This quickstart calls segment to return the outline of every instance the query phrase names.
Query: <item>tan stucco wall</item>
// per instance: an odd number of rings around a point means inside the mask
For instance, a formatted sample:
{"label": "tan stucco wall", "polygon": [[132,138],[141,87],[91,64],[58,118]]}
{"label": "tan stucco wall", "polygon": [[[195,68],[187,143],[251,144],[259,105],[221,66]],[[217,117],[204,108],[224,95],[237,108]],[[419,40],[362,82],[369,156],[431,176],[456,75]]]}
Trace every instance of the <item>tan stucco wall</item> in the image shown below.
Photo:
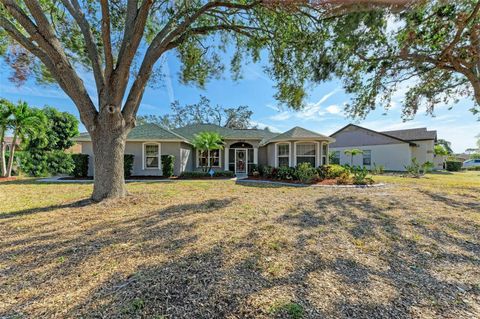
{"label": "tan stucco wall", "polygon": [[[185,143],[175,142],[158,142],[160,145],[160,149],[161,155],[171,155],[175,156],[174,174],[179,175],[183,170],[181,169],[191,166],[191,159],[184,157],[189,155],[189,145]],[[134,155],[134,161],[132,174],[134,175],[157,176],[162,176],[162,171],[158,169],[143,169],[143,157],[142,150],[144,142],[130,141],[126,143],[125,150],[125,154],[130,154]],[[90,142],[79,142],[82,146],[82,154],[89,154],[89,175],[94,176],[94,163],[93,161],[94,157],[92,143]]]}
{"label": "tan stucco wall", "polygon": [[[383,165],[387,171],[405,171],[405,166],[410,164],[411,158],[411,153],[409,145],[405,143],[400,144],[379,145],[363,146],[356,146],[354,147],[363,150],[371,150],[371,158],[372,168],[374,163],[377,165]],[[350,164],[351,157],[343,152],[346,150],[352,149],[352,147],[330,147],[330,152],[339,151],[340,153],[340,165]],[[358,155],[354,157],[353,164],[363,166],[363,155]]]}
{"label": "tan stucco wall", "polygon": [[415,141],[414,143],[418,145],[419,146],[413,146],[411,147],[412,157],[413,159],[415,157],[419,163],[419,164],[423,164],[427,161],[432,162],[434,161],[434,141],[432,140],[427,140],[423,141]]}

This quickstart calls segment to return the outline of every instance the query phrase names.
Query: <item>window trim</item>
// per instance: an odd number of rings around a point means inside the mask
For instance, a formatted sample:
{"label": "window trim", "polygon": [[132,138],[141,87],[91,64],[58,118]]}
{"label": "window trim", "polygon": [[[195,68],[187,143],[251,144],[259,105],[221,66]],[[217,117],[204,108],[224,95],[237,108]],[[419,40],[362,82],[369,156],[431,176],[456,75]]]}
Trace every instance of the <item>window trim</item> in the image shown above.
{"label": "window trim", "polygon": [[314,149],[315,153],[314,155],[302,155],[299,157],[313,157],[315,160],[315,167],[318,167],[319,165],[319,159],[318,161],[319,155],[319,142],[313,141],[298,141],[294,142],[294,166],[296,166],[298,162],[298,158],[299,156],[297,150],[297,144],[307,144],[314,145]]}
{"label": "window trim", "polygon": [[[288,157],[288,166],[290,167],[292,166],[291,159],[292,158],[291,153],[291,143],[289,142],[281,142],[275,144],[275,167],[279,168],[279,157]],[[279,155],[279,153],[278,149],[280,145],[287,145],[288,147],[288,155]]]}
{"label": "window trim", "polygon": [[[218,166],[207,166],[209,167],[216,168],[220,168],[222,164],[221,160],[222,158],[222,154],[221,149],[218,149],[219,154],[218,158],[219,164]],[[199,156],[201,151],[198,149],[197,148],[196,157],[196,167],[198,168],[202,167],[200,164],[199,160],[200,156]],[[207,156],[207,163],[210,163],[211,156],[211,152],[215,151],[217,150],[209,150]]]}
{"label": "window trim", "polygon": [[[142,170],[157,170],[157,169],[161,171],[162,167],[161,169],[161,143],[148,142],[144,142],[143,144],[142,142]],[[146,147],[150,145],[154,145],[158,146],[158,167],[147,167],[146,162],[147,157],[146,154]]]}

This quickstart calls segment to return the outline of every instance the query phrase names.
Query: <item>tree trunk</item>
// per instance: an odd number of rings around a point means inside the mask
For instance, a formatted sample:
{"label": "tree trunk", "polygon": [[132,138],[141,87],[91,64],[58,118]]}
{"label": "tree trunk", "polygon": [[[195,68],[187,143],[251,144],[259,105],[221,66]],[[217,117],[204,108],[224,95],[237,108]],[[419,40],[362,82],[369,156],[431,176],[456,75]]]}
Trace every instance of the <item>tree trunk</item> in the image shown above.
{"label": "tree trunk", "polygon": [[11,145],[10,150],[9,158],[7,170],[6,177],[11,177],[12,170],[13,166],[15,152],[16,146],[17,137],[17,133],[15,130]]}
{"label": "tree trunk", "polygon": [[4,141],[5,133],[5,127],[0,127],[1,132],[0,133],[0,170],[1,174],[0,176],[4,177],[6,174],[5,151],[6,153],[6,142]]}
{"label": "tree trunk", "polygon": [[92,198],[95,201],[100,201],[109,198],[119,198],[127,195],[127,191],[125,186],[124,171],[124,154],[127,130],[110,130],[103,128],[98,132],[95,131],[92,135],[92,140],[94,156],[94,188]]}

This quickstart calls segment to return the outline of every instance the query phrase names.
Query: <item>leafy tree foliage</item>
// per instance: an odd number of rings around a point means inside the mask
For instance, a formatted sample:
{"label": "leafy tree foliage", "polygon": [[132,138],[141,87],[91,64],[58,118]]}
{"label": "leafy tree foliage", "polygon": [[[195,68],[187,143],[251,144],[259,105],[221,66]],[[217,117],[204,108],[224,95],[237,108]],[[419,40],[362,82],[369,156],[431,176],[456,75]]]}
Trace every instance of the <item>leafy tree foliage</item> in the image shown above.
{"label": "leafy tree foliage", "polygon": [[453,152],[453,150],[451,148],[451,142],[447,141],[443,139],[438,139],[436,143],[436,144],[441,146],[446,150],[447,154],[452,154]]}
{"label": "leafy tree foliage", "polygon": [[201,96],[198,103],[181,106],[178,101],[171,104],[172,113],[164,116],[152,115],[143,115],[137,116],[137,124],[151,123],[170,128],[176,128],[192,124],[214,124],[226,127],[240,129],[245,129],[251,127],[250,119],[253,113],[248,106],[240,106],[232,108],[224,108],[218,105],[214,106],[207,97]]}
{"label": "leafy tree foliage", "polygon": [[354,117],[364,118],[370,111],[382,106],[388,110],[392,105],[392,95],[399,91],[403,97],[403,119],[410,119],[421,109],[425,108],[427,113],[433,113],[435,106],[443,103],[451,106],[462,97],[471,97],[473,101],[471,111],[475,114],[480,113],[480,1],[467,0],[449,1],[412,1],[407,10],[377,10],[348,13],[320,21],[318,25],[318,37],[315,43],[315,53],[308,55],[315,72],[315,79],[320,82],[330,79],[333,75],[341,77],[347,92],[353,95],[351,103],[347,105],[347,112]]}
{"label": "leafy tree foliage", "polygon": [[443,156],[451,154],[451,153],[448,152],[443,145],[440,144],[436,144],[434,147],[434,154],[437,155]]}
{"label": "leafy tree foliage", "polygon": [[24,172],[32,176],[37,176],[52,175],[70,173],[74,165],[70,155],[64,152],[74,144],[73,138],[78,135],[78,121],[75,116],[67,112],[61,112],[52,107],[46,107],[38,111],[44,115],[46,120],[44,126],[37,130],[38,134],[31,135],[24,143],[23,149],[24,151],[21,157],[21,167]]}

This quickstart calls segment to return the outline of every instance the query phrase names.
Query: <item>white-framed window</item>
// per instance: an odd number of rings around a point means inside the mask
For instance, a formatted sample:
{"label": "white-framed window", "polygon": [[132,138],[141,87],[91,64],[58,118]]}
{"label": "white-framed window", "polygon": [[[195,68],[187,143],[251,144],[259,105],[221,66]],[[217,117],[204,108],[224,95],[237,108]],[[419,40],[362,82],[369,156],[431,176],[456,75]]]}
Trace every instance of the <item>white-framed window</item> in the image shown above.
{"label": "white-framed window", "polygon": [[290,154],[290,144],[286,143],[281,143],[283,144],[277,144],[277,161],[278,167],[285,166],[290,166],[289,156]]}
{"label": "white-framed window", "polygon": [[310,163],[312,167],[316,167],[316,144],[314,143],[297,143],[296,146],[296,163],[297,165],[305,162]]}
{"label": "white-framed window", "polygon": [[145,143],[144,146],[144,160],[143,165],[144,169],[160,169],[161,162],[160,157],[160,144],[156,143]]}
{"label": "white-framed window", "polygon": [[370,166],[371,164],[371,150],[363,150],[363,165]]}
{"label": "white-framed window", "polygon": [[198,150],[197,153],[197,167],[203,167],[207,166],[216,167],[220,167],[220,150],[216,149],[218,150],[202,151]]}

